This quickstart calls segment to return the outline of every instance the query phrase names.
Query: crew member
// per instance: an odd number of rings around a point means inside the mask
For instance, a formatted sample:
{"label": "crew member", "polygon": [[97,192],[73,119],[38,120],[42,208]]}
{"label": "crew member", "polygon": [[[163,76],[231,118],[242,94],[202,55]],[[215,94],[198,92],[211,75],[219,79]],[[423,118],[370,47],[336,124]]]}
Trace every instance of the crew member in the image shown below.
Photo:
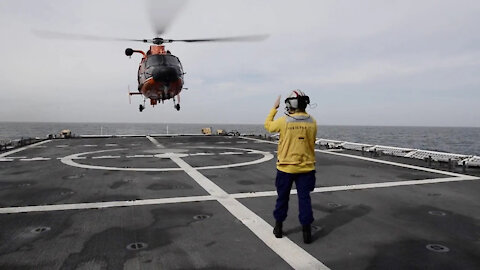
{"label": "crew member", "polygon": [[299,205],[299,220],[302,226],[304,243],[311,243],[311,224],[314,220],[312,211],[310,193],[315,187],[315,152],[314,152],[317,129],[316,121],[313,117],[306,113],[305,109],[310,102],[309,97],[299,90],[294,90],[286,100],[285,98],[286,111],[285,115],[275,120],[274,119],[280,104],[280,95],[276,100],[273,107],[265,121],[264,125],[267,131],[272,132],[279,132],[280,136],[278,145],[277,172],[275,183],[278,195],[273,215],[275,219],[275,226],[273,232],[276,238],[281,238],[283,235],[282,229],[283,221],[287,218],[289,195],[294,181],[297,190]]}

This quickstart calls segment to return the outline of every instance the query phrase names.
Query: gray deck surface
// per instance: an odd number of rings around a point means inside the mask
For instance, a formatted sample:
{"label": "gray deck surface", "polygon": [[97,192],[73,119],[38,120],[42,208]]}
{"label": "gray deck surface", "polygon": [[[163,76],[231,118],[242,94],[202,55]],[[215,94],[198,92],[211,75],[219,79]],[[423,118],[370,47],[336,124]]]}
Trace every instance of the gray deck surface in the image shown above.
{"label": "gray deck surface", "polygon": [[400,164],[401,158],[368,159],[348,152],[317,151],[317,188],[312,196],[314,214],[313,233],[314,243],[303,244],[296,195],[291,196],[289,214],[284,226],[285,237],[277,240],[271,232],[273,221],[272,213],[275,202],[275,144],[239,137],[195,136],[174,137],[149,137],[89,138],[47,141],[14,153],[0,154],[0,269],[281,269],[327,267],[331,269],[480,269],[480,181],[474,176]]}

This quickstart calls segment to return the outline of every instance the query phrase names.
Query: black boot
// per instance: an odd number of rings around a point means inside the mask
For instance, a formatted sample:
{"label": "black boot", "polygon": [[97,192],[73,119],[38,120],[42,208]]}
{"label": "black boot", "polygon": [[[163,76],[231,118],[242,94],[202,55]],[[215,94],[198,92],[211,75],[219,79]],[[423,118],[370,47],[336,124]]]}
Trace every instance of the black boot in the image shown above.
{"label": "black boot", "polygon": [[282,224],[283,226],[282,222],[276,221],[275,226],[273,231],[273,235],[274,234],[276,238],[282,238],[283,234],[282,229]]}
{"label": "black boot", "polygon": [[304,243],[308,244],[311,243],[312,239],[311,238],[311,225],[303,225],[302,227],[303,233],[303,237]]}

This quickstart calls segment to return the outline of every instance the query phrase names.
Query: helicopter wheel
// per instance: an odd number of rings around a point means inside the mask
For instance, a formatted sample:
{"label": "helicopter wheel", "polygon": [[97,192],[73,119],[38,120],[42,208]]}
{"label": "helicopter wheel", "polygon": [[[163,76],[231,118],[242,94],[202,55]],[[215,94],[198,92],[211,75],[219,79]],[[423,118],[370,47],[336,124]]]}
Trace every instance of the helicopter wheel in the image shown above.
{"label": "helicopter wheel", "polygon": [[181,110],[180,109],[180,104],[177,104],[174,106],[177,111]]}
{"label": "helicopter wheel", "polygon": [[141,103],[139,106],[139,111],[142,112],[145,108]]}

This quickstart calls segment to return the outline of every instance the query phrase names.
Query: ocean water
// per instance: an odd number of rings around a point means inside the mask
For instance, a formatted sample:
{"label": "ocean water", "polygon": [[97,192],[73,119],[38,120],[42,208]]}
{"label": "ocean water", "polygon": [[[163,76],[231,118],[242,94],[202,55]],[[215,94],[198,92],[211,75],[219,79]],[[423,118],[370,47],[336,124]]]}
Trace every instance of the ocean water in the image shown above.
{"label": "ocean water", "polygon": [[[353,142],[437,151],[480,156],[480,128],[468,127],[402,127],[380,126],[319,126],[317,136],[320,138]],[[262,125],[244,124],[176,124],[172,123],[166,124],[122,123],[39,123],[17,122],[0,122],[0,140],[6,140],[33,137],[45,137],[49,134],[57,134],[63,129],[70,129],[75,135],[122,135],[129,134],[134,135],[157,134],[201,134],[201,129],[205,127],[211,127],[213,131],[220,129],[228,131],[236,130],[245,134],[267,134]]]}

